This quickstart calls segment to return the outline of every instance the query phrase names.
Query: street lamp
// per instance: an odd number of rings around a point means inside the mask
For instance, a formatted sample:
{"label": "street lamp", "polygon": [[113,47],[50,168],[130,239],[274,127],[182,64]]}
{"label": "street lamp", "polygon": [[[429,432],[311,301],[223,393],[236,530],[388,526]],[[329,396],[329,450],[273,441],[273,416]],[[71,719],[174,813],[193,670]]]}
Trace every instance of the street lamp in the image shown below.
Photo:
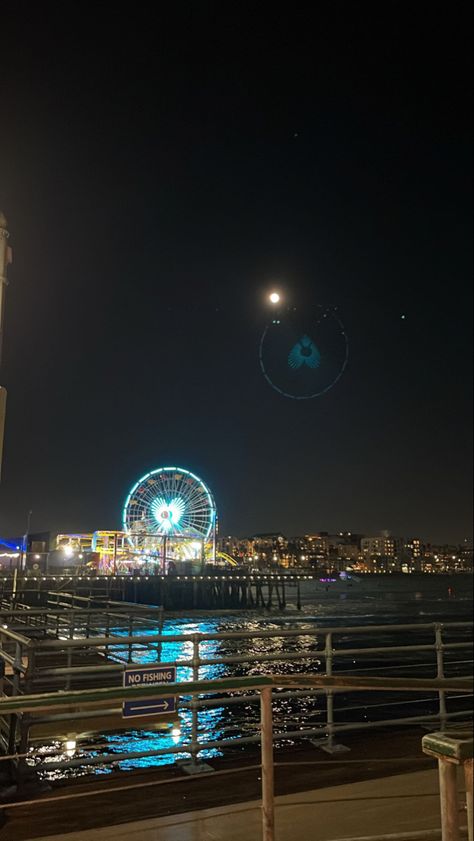
{"label": "street lamp", "polygon": [[27,513],[27,519],[26,532],[24,536],[23,543],[23,551],[22,568],[26,567],[27,554],[28,550],[28,543],[30,528],[31,517],[33,512],[30,509]]}

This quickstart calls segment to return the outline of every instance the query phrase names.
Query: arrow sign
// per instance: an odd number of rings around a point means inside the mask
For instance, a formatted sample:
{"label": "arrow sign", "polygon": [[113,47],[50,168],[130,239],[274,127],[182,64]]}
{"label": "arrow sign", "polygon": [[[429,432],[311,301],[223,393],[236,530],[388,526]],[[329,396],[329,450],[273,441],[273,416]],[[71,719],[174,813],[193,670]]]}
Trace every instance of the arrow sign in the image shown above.
{"label": "arrow sign", "polygon": [[[126,669],[123,674],[123,687],[150,686],[176,682],[176,667],[166,664],[158,664],[150,667]],[[144,700],[128,701],[123,703],[122,715],[124,718],[155,715],[157,714],[172,713],[176,711],[176,697],[158,697]]]}

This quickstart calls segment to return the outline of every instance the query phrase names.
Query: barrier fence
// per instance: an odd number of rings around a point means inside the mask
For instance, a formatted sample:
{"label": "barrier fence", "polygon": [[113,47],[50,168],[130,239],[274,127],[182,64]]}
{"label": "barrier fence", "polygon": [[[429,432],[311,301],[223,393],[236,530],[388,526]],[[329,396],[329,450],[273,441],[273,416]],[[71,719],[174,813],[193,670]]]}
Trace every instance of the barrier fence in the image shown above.
{"label": "barrier fence", "polygon": [[[64,691],[100,684],[118,687],[127,665],[172,662],[196,684],[210,668],[218,667],[220,671],[259,667],[269,671],[291,661],[293,671],[321,670],[330,679],[346,674],[383,673],[415,668],[443,681],[446,669],[469,674],[472,667],[472,623],[467,622],[272,629],[257,628],[250,631],[184,634],[154,633],[163,621],[159,608],[118,607],[113,603],[107,608],[28,609],[24,634],[7,626],[14,619],[17,628],[19,614],[10,610],[0,612],[0,660],[5,668],[3,692],[12,700],[19,695],[18,712],[9,716],[0,713],[6,750],[13,755],[19,742],[24,752],[28,749],[30,724],[74,720],[78,713],[68,711],[24,717],[21,705],[22,696],[41,691],[44,687]],[[348,685],[293,686],[290,679],[279,686],[278,700],[325,697],[324,718],[317,726],[300,726],[278,731],[274,739],[320,739],[325,749],[331,752],[339,748],[335,740],[338,734],[378,727],[438,722],[442,730],[449,720],[464,717],[472,712],[465,709],[465,693],[458,697],[441,686],[438,690],[436,710],[413,716],[414,704],[428,699],[411,699],[409,715],[399,715],[405,705],[397,696],[382,699],[371,707],[374,720],[362,720],[362,706],[344,707],[337,704],[338,695],[349,692]],[[149,751],[127,752],[125,759],[190,752],[192,765],[197,766],[201,751],[236,746],[237,738],[201,740],[199,714],[208,708],[260,703],[259,694],[248,690],[244,694],[223,690],[225,694],[218,697],[189,693],[180,699],[179,709],[190,711],[190,743]],[[103,764],[109,761],[107,754],[91,757],[71,758],[48,764],[49,769]],[[392,639],[416,634],[423,642],[394,645]],[[183,655],[171,662],[166,654],[173,644],[184,648]],[[258,742],[259,734],[240,736],[239,744]],[[225,654],[228,645],[238,646],[239,654]],[[340,720],[348,710],[355,720]],[[264,650],[255,651],[256,639],[264,645]],[[81,719],[93,718],[93,713],[81,712]],[[354,647],[351,640],[359,637],[362,645]],[[218,646],[219,651],[208,652],[209,644]],[[120,755],[110,754],[110,761],[120,761]],[[120,716],[121,708],[114,708],[110,712]],[[37,631],[45,636],[35,638]],[[379,644],[373,645],[374,636]]]}
{"label": "barrier fence", "polygon": [[[273,691],[288,688],[299,689],[318,688],[330,693],[340,690],[355,692],[365,691],[428,692],[441,693],[456,692],[472,694],[473,680],[466,678],[441,679],[377,677],[355,677],[306,674],[292,675],[259,676],[164,684],[160,686],[160,695],[166,697],[197,696],[235,692],[252,691],[258,693],[260,702],[260,731],[262,780],[261,795],[262,841],[275,841],[275,827],[273,733]],[[65,712],[73,706],[91,710],[109,708],[113,702],[153,698],[156,693],[156,686],[140,686],[131,688],[117,687],[99,689],[33,694],[0,699],[0,715]],[[185,747],[191,754],[194,747],[190,744]],[[117,755],[111,761],[117,761]]]}

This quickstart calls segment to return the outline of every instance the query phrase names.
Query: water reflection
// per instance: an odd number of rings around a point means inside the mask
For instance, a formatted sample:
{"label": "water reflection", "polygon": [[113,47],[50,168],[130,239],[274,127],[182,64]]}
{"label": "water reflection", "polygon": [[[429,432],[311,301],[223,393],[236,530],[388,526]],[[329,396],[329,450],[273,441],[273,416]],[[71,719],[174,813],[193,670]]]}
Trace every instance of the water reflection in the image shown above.
{"label": "water reflection", "polygon": [[[179,665],[193,660],[193,634],[246,631],[252,633],[248,639],[205,640],[199,647],[200,660],[208,660],[238,656],[240,662],[225,664],[204,663],[199,665],[199,679],[213,679],[233,675],[316,673],[325,671],[324,627],[345,627],[399,622],[414,623],[440,621],[466,620],[470,618],[470,602],[441,602],[436,598],[413,599],[407,603],[404,594],[391,593],[389,599],[379,599],[371,593],[362,599],[336,599],[304,606],[302,611],[257,615],[251,612],[200,618],[183,617],[166,620],[163,627],[164,636],[184,638],[162,643],[161,662],[177,663],[177,680],[184,682],[194,678],[192,665]],[[182,706],[176,720],[167,732],[138,728],[125,732],[105,733],[67,750],[58,742],[51,742],[40,749],[45,762],[53,763],[73,753],[74,758],[100,756],[105,753],[126,754],[182,747],[191,740],[192,711]],[[259,706],[244,695],[234,704],[223,706],[217,698],[215,705],[198,709],[198,741],[202,743],[253,735],[259,732]],[[338,656],[336,671],[368,674],[380,672],[382,665],[386,674],[411,674],[434,677],[436,665],[434,652],[411,653],[405,657],[399,654],[376,656]],[[321,726],[325,721],[325,697],[320,693],[288,698],[276,693],[274,704],[275,730],[282,733]],[[369,699],[341,693],[337,696],[336,719],[340,723],[369,716],[372,721],[386,717],[386,711],[370,707]],[[124,770],[169,764],[190,756],[183,750],[175,754],[139,757],[119,761],[115,766]],[[431,636],[422,630],[404,635],[389,633],[377,634],[377,644],[395,644],[432,641]],[[349,631],[337,637],[337,649],[368,647],[375,644],[373,638],[356,636]],[[47,772],[50,777],[78,776],[87,773],[109,773],[110,765]],[[463,658],[455,650],[446,653],[446,675],[464,674],[469,667],[460,663]],[[157,661],[157,650],[133,649],[133,663],[150,665]],[[429,712],[436,702],[432,699],[412,698],[416,715]],[[128,645],[114,646],[112,653],[126,662],[129,652]],[[280,630],[295,629],[301,631],[295,639],[279,635]],[[221,754],[217,748],[201,751],[200,758],[205,759]],[[156,634],[157,628],[135,629],[142,637]],[[111,632],[118,636],[128,636],[128,628],[117,627]],[[257,635],[263,630],[276,633],[270,640]],[[377,700],[394,703],[394,695],[379,696]],[[297,652],[306,656],[297,660],[284,657]],[[307,632],[320,628],[321,633],[316,635]],[[272,660],[262,659],[269,654],[276,657]],[[367,702],[367,710],[361,711],[359,707]],[[404,709],[402,715],[410,715],[409,709]]]}

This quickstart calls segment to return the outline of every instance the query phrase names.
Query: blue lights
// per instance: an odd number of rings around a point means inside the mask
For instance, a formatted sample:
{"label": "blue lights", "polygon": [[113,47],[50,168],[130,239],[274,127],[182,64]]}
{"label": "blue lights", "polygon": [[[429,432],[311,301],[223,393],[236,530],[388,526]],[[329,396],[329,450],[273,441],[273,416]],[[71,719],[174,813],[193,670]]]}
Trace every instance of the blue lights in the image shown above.
{"label": "blue lights", "polygon": [[206,541],[215,539],[216,517],[216,506],[211,493],[202,480],[190,471],[177,466],[165,466],[149,472],[140,478],[132,488],[125,501],[122,517],[124,531],[128,534],[129,542],[139,548],[151,549],[153,536]]}

